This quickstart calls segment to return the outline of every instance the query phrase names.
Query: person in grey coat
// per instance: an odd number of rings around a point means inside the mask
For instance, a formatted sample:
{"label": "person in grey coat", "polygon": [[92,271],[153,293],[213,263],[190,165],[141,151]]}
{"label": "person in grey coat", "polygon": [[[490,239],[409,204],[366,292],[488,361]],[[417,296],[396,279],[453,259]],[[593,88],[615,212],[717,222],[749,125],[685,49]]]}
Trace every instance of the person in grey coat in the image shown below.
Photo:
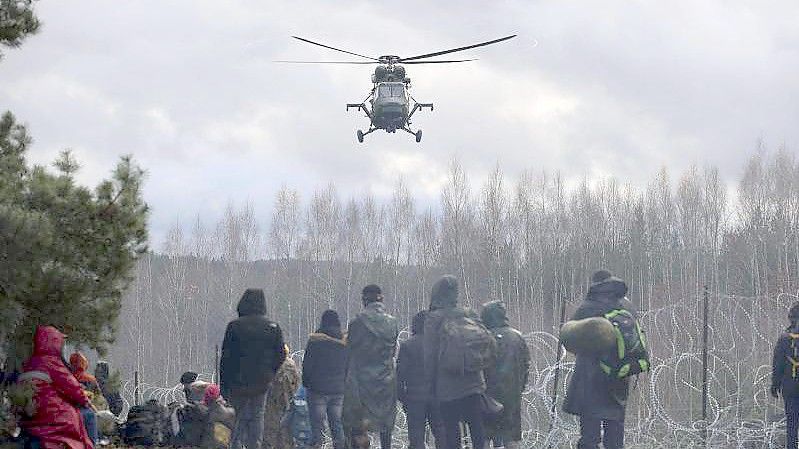
{"label": "person in grey coat", "polygon": [[447,320],[455,320],[462,317],[468,317],[479,322],[479,318],[475,312],[457,305],[459,291],[458,280],[454,276],[445,275],[432,287],[430,310],[424,326],[424,360],[426,383],[431,387],[431,396],[438,404],[444,426],[444,441],[447,449],[461,449],[460,422],[468,424],[473,448],[482,449],[486,441],[483,412],[483,394],[487,392],[484,371],[471,371],[455,374],[440,367],[439,361],[443,327]]}
{"label": "person in grey coat", "polygon": [[498,418],[487,422],[487,434],[496,448],[503,447],[507,449],[519,449],[522,436],[521,412],[522,406],[522,395],[528,381],[530,365],[530,351],[521,333],[509,325],[505,304],[501,301],[492,301],[483,305],[481,316],[483,323],[492,333],[497,343],[497,352],[496,363],[486,370],[487,390],[488,395],[503,404],[503,410]]}
{"label": "person in grey coat", "polygon": [[372,284],[363,288],[361,298],[364,309],[349,323],[347,336],[346,351],[347,368],[345,378],[342,418],[347,446],[351,448],[356,436],[366,430],[379,432],[380,436],[381,449],[391,449],[393,428],[395,424],[397,394],[396,361],[397,340],[399,332],[396,318],[385,312],[383,293],[379,286]]}
{"label": "person in grey coat", "polygon": [[[612,379],[601,370],[599,363],[601,354],[591,355],[579,354],[576,358],[574,370],[568,387],[564,405],[564,412],[580,416],[580,438],[577,449],[597,449],[601,442],[606,449],[619,449],[623,448],[626,405],[629,391],[629,379]],[[577,320],[593,317],[600,317],[613,310],[621,308],[636,314],[632,305],[625,297],[628,289],[624,281],[611,275],[608,271],[601,270],[593,274],[587,295],[574,314],[571,320]]]}

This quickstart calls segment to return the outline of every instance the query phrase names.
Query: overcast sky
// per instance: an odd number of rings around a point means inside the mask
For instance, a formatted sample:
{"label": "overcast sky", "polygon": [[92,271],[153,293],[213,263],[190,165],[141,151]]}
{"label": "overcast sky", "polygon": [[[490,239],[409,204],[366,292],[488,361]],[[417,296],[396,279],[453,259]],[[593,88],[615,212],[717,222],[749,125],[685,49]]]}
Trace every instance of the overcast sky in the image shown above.
{"label": "overcast sky", "polygon": [[[92,185],[109,174],[120,154],[132,154],[147,171],[146,199],[152,206],[153,247],[159,248],[164,231],[177,220],[188,222],[197,214],[210,223],[218,218],[228,202],[251,201],[264,222],[280,185],[296,187],[306,195],[334,181],[343,199],[369,191],[386,198],[401,175],[421,202],[436,203],[450,158],[457,155],[476,184],[499,163],[512,181],[523,169],[558,170],[573,178],[611,176],[642,185],[664,165],[675,175],[693,164],[718,166],[728,181],[735,179],[760,138],[771,148],[784,144],[794,151],[799,140],[799,1],[529,1],[409,1],[397,2],[329,1],[41,0],[36,7],[45,26],[19,50],[9,50],[0,65],[0,109],[10,109],[28,126],[36,141],[29,158],[37,162],[49,162],[64,148],[72,148],[83,166],[79,180]],[[311,66],[274,64],[275,59],[345,60],[349,57],[291,39],[293,34],[368,55],[394,54],[408,56],[497,38],[518,33],[516,40],[458,54],[480,60],[458,65],[408,66],[416,100],[435,103],[435,112],[419,112],[413,126],[424,129],[424,141],[417,145],[409,134],[375,132],[358,145],[354,130],[368,128],[367,120],[356,112],[345,112],[345,103],[362,101],[370,88],[371,66]]]}

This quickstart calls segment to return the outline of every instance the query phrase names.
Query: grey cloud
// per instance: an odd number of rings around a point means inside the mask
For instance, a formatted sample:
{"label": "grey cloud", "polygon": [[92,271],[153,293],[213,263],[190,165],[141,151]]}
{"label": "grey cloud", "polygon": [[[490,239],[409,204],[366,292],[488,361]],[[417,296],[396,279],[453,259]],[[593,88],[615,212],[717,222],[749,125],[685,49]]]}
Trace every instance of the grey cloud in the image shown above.
{"label": "grey cloud", "polygon": [[[744,2],[533,2],[529,1],[477,2],[341,2],[175,1],[108,2],[71,0],[39,2],[38,9],[46,26],[20,49],[9,51],[0,66],[0,103],[29,124],[37,142],[30,156],[37,161],[48,161],[63,147],[73,147],[85,166],[81,180],[92,184],[109,172],[119,154],[132,153],[149,172],[146,194],[154,209],[153,226],[157,236],[177,218],[190,221],[197,212],[209,221],[219,215],[229,200],[251,200],[264,218],[277,188],[286,183],[307,194],[333,180],[344,198],[367,191],[383,197],[401,175],[424,203],[436,202],[436,188],[452,155],[457,155],[477,185],[498,161],[511,179],[524,168],[559,170],[572,177],[611,175],[640,185],[666,164],[674,174],[693,164],[719,165],[725,178],[736,176],[758,138],[794,146],[799,138],[796,74],[799,70],[799,30],[793,25],[799,6],[789,1],[759,3],[757,9]],[[365,146],[355,143],[354,130],[368,126],[365,118],[344,111],[344,103],[362,100],[370,87],[370,67],[290,66],[271,63],[276,59],[348,59],[290,39],[292,33],[368,54],[397,53],[405,56],[492,38],[518,32],[517,40],[467,53],[481,60],[458,66],[409,68],[415,98],[436,103],[436,111],[420,114],[415,124],[425,130],[424,142],[417,146],[408,135],[375,133]]]}

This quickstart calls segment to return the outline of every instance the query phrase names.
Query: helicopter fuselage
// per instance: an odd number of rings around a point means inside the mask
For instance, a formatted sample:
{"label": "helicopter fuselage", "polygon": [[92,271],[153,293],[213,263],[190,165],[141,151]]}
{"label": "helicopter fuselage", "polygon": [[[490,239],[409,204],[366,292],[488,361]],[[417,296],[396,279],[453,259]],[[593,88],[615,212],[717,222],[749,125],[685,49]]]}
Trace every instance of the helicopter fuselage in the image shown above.
{"label": "helicopter fuselage", "polygon": [[371,101],[372,110],[371,123],[376,128],[383,129],[387,132],[392,132],[404,128],[408,119],[410,109],[409,106],[410,100],[405,82],[382,82],[376,84]]}
{"label": "helicopter fuselage", "polygon": [[383,56],[380,60],[384,63],[378,66],[372,76],[373,87],[367,99],[370,103],[371,109],[363,103],[348,104],[347,109],[354,108],[364,111],[370,120],[370,128],[366,132],[358,131],[358,139],[361,143],[364,136],[376,130],[381,130],[391,133],[402,130],[415,135],[417,142],[421,140],[421,131],[413,132],[409,127],[411,123],[411,118],[417,110],[424,108],[432,109],[434,105],[417,103],[409,94],[410,82],[403,67],[394,63],[394,56]]}

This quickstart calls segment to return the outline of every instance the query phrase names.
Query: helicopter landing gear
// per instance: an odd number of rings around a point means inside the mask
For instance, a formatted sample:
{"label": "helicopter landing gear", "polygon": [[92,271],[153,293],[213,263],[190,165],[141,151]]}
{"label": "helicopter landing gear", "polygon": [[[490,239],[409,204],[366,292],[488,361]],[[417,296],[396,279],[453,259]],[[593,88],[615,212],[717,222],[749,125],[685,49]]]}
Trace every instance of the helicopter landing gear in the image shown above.
{"label": "helicopter landing gear", "polygon": [[414,132],[409,128],[404,126],[403,130],[414,136],[417,143],[421,142],[422,136],[422,130],[417,130],[419,131]]}
{"label": "helicopter landing gear", "polygon": [[365,132],[358,130],[357,129],[356,136],[359,143],[363,143],[364,139],[365,136],[375,131],[377,129],[369,127],[371,128]]}

